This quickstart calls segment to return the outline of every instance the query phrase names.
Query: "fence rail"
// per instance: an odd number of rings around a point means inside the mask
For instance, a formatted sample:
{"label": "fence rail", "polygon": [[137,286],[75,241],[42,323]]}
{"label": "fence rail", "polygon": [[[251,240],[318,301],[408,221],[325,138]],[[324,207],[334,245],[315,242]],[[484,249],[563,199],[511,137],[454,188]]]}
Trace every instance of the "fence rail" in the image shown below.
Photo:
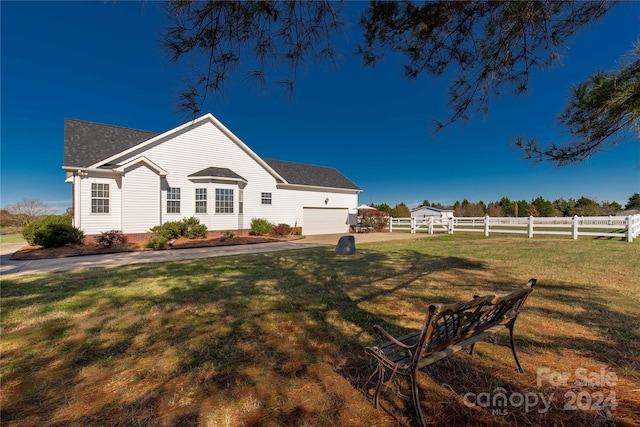
{"label": "fence rail", "polygon": [[390,218],[389,225],[389,231],[408,231],[412,233],[426,232],[430,234],[437,232],[445,232],[451,234],[455,232],[482,232],[486,237],[493,233],[525,234],[530,238],[537,234],[552,235],[566,235],[576,239],[581,236],[614,237],[625,239],[631,242],[640,235],[640,214],[629,216],[553,217],[477,217],[441,218],[437,217],[417,218]]}

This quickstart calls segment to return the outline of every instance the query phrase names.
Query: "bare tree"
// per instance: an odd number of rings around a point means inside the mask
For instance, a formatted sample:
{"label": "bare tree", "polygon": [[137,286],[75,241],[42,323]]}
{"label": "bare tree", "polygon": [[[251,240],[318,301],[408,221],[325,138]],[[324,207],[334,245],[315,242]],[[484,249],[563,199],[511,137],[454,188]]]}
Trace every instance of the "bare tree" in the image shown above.
{"label": "bare tree", "polygon": [[22,201],[18,202],[14,205],[7,206],[6,209],[13,217],[16,226],[23,227],[38,219],[51,213],[51,207],[45,202],[40,200],[30,199],[23,199]]}

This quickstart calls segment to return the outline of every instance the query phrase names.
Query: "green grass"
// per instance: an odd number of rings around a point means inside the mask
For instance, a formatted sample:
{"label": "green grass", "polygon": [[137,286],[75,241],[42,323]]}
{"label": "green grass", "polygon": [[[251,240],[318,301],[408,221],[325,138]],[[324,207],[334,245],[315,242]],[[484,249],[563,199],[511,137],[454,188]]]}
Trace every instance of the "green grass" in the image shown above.
{"label": "green grass", "polygon": [[0,244],[17,243],[24,243],[26,244],[25,240],[21,233],[16,233],[14,234],[8,234],[0,235]]}
{"label": "green grass", "polygon": [[[620,379],[613,389],[619,406],[612,414],[617,425],[640,424],[639,377],[640,243],[586,239],[490,237],[460,234],[360,245],[355,256],[339,256],[327,248],[42,275],[2,277],[1,400],[3,425],[308,425],[353,426],[396,425],[389,413],[374,410],[365,397],[372,368],[362,349],[375,342],[371,327],[378,323],[396,335],[421,326],[428,303],[466,300],[475,294],[503,294],[522,286],[531,276],[538,279],[537,288],[527,302],[515,328],[516,343],[525,374],[515,376],[510,351],[505,345],[478,344],[474,357],[460,353],[428,368],[420,378],[426,420],[436,425],[607,425],[611,422],[595,411],[565,411],[564,392],[580,389],[570,383],[562,389],[536,386],[536,368],[548,368],[553,372],[573,372],[582,366],[596,373],[602,366]],[[504,417],[464,405],[463,395],[493,390],[497,387],[556,396],[550,412],[544,415],[513,407]]]}

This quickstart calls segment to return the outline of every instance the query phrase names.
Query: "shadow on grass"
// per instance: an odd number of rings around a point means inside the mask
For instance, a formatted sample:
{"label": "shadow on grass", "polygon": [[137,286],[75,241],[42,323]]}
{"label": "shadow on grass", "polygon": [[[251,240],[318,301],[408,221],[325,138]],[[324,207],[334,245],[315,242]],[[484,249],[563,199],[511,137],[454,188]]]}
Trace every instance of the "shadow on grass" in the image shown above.
{"label": "shadow on grass", "polygon": [[[3,338],[8,344],[3,353],[3,421],[19,423],[29,419],[55,425],[82,424],[151,424],[272,425],[385,425],[390,421],[382,411],[375,411],[354,387],[364,393],[371,367],[363,352],[364,346],[372,344],[372,325],[379,324],[398,335],[418,325],[430,302],[445,302],[446,297],[426,286],[429,276],[445,272],[472,275],[487,269],[484,263],[460,257],[429,255],[419,251],[378,252],[366,249],[353,256],[339,256],[324,248],[297,251],[118,268],[3,280]],[[502,423],[458,402],[445,409],[442,420],[461,410],[478,423]],[[484,286],[498,294],[514,290],[513,278],[505,277]],[[491,372],[473,359],[463,367],[490,382]],[[532,298],[554,298],[540,286]],[[440,388],[432,392],[440,399],[452,399]],[[459,397],[468,385],[461,382],[454,390]],[[448,375],[435,369],[433,379]]]}

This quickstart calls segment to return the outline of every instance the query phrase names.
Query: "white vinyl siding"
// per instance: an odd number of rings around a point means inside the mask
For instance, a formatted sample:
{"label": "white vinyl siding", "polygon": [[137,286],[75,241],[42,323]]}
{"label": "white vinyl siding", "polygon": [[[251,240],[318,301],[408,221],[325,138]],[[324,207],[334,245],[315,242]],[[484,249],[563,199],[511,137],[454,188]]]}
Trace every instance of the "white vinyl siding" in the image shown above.
{"label": "white vinyl siding", "polygon": [[[121,215],[121,180],[119,176],[110,175],[105,173],[97,176],[81,176],[78,182],[80,194],[80,198],[79,202],[75,207],[80,213],[80,220],[74,225],[80,228],[86,235],[99,234],[102,232],[110,230],[122,230]],[[93,184],[97,183],[102,184],[107,184],[109,189],[109,213],[92,213],[91,205]]]}
{"label": "white vinyl siding", "polygon": [[161,213],[160,190],[160,178],[156,172],[144,165],[140,165],[126,172],[123,178],[123,187],[122,191],[123,205],[123,233],[144,233],[149,231],[153,227],[160,224]]}
{"label": "white vinyl siding", "polygon": [[[292,226],[303,226],[303,207],[327,207],[323,201],[329,197],[328,207],[355,208],[358,203],[358,196],[356,192],[323,190],[311,191],[278,188],[277,180],[247,151],[241,145],[237,144],[211,122],[203,121],[194,126],[171,135],[170,137],[116,159],[112,159],[110,163],[121,164],[143,155],[147,159],[162,168],[167,174],[161,181],[162,188],[160,208],[162,222],[171,221],[187,218],[196,214],[196,188],[207,188],[207,213],[197,214],[198,219],[210,230],[225,230],[250,229],[251,219],[260,217],[265,218],[274,223],[286,223]],[[247,182],[219,181],[214,179],[205,181],[188,178],[192,174],[210,167],[228,168],[243,178]],[[215,204],[215,189],[227,189],[234,193],[231,213],[216,213]],[[167,214],[167,188],[181,188],[180,214]],[[120,216],[119,199],[119,190],[112,184],[110,190],[110,211]],[[272,204],[262,204],[262,193],[271,193]],[[88,200],[86,194],[82,200]],[[114,227],[102,227],[106,230]],[[239,209],[242,202],[242,213]]]}

